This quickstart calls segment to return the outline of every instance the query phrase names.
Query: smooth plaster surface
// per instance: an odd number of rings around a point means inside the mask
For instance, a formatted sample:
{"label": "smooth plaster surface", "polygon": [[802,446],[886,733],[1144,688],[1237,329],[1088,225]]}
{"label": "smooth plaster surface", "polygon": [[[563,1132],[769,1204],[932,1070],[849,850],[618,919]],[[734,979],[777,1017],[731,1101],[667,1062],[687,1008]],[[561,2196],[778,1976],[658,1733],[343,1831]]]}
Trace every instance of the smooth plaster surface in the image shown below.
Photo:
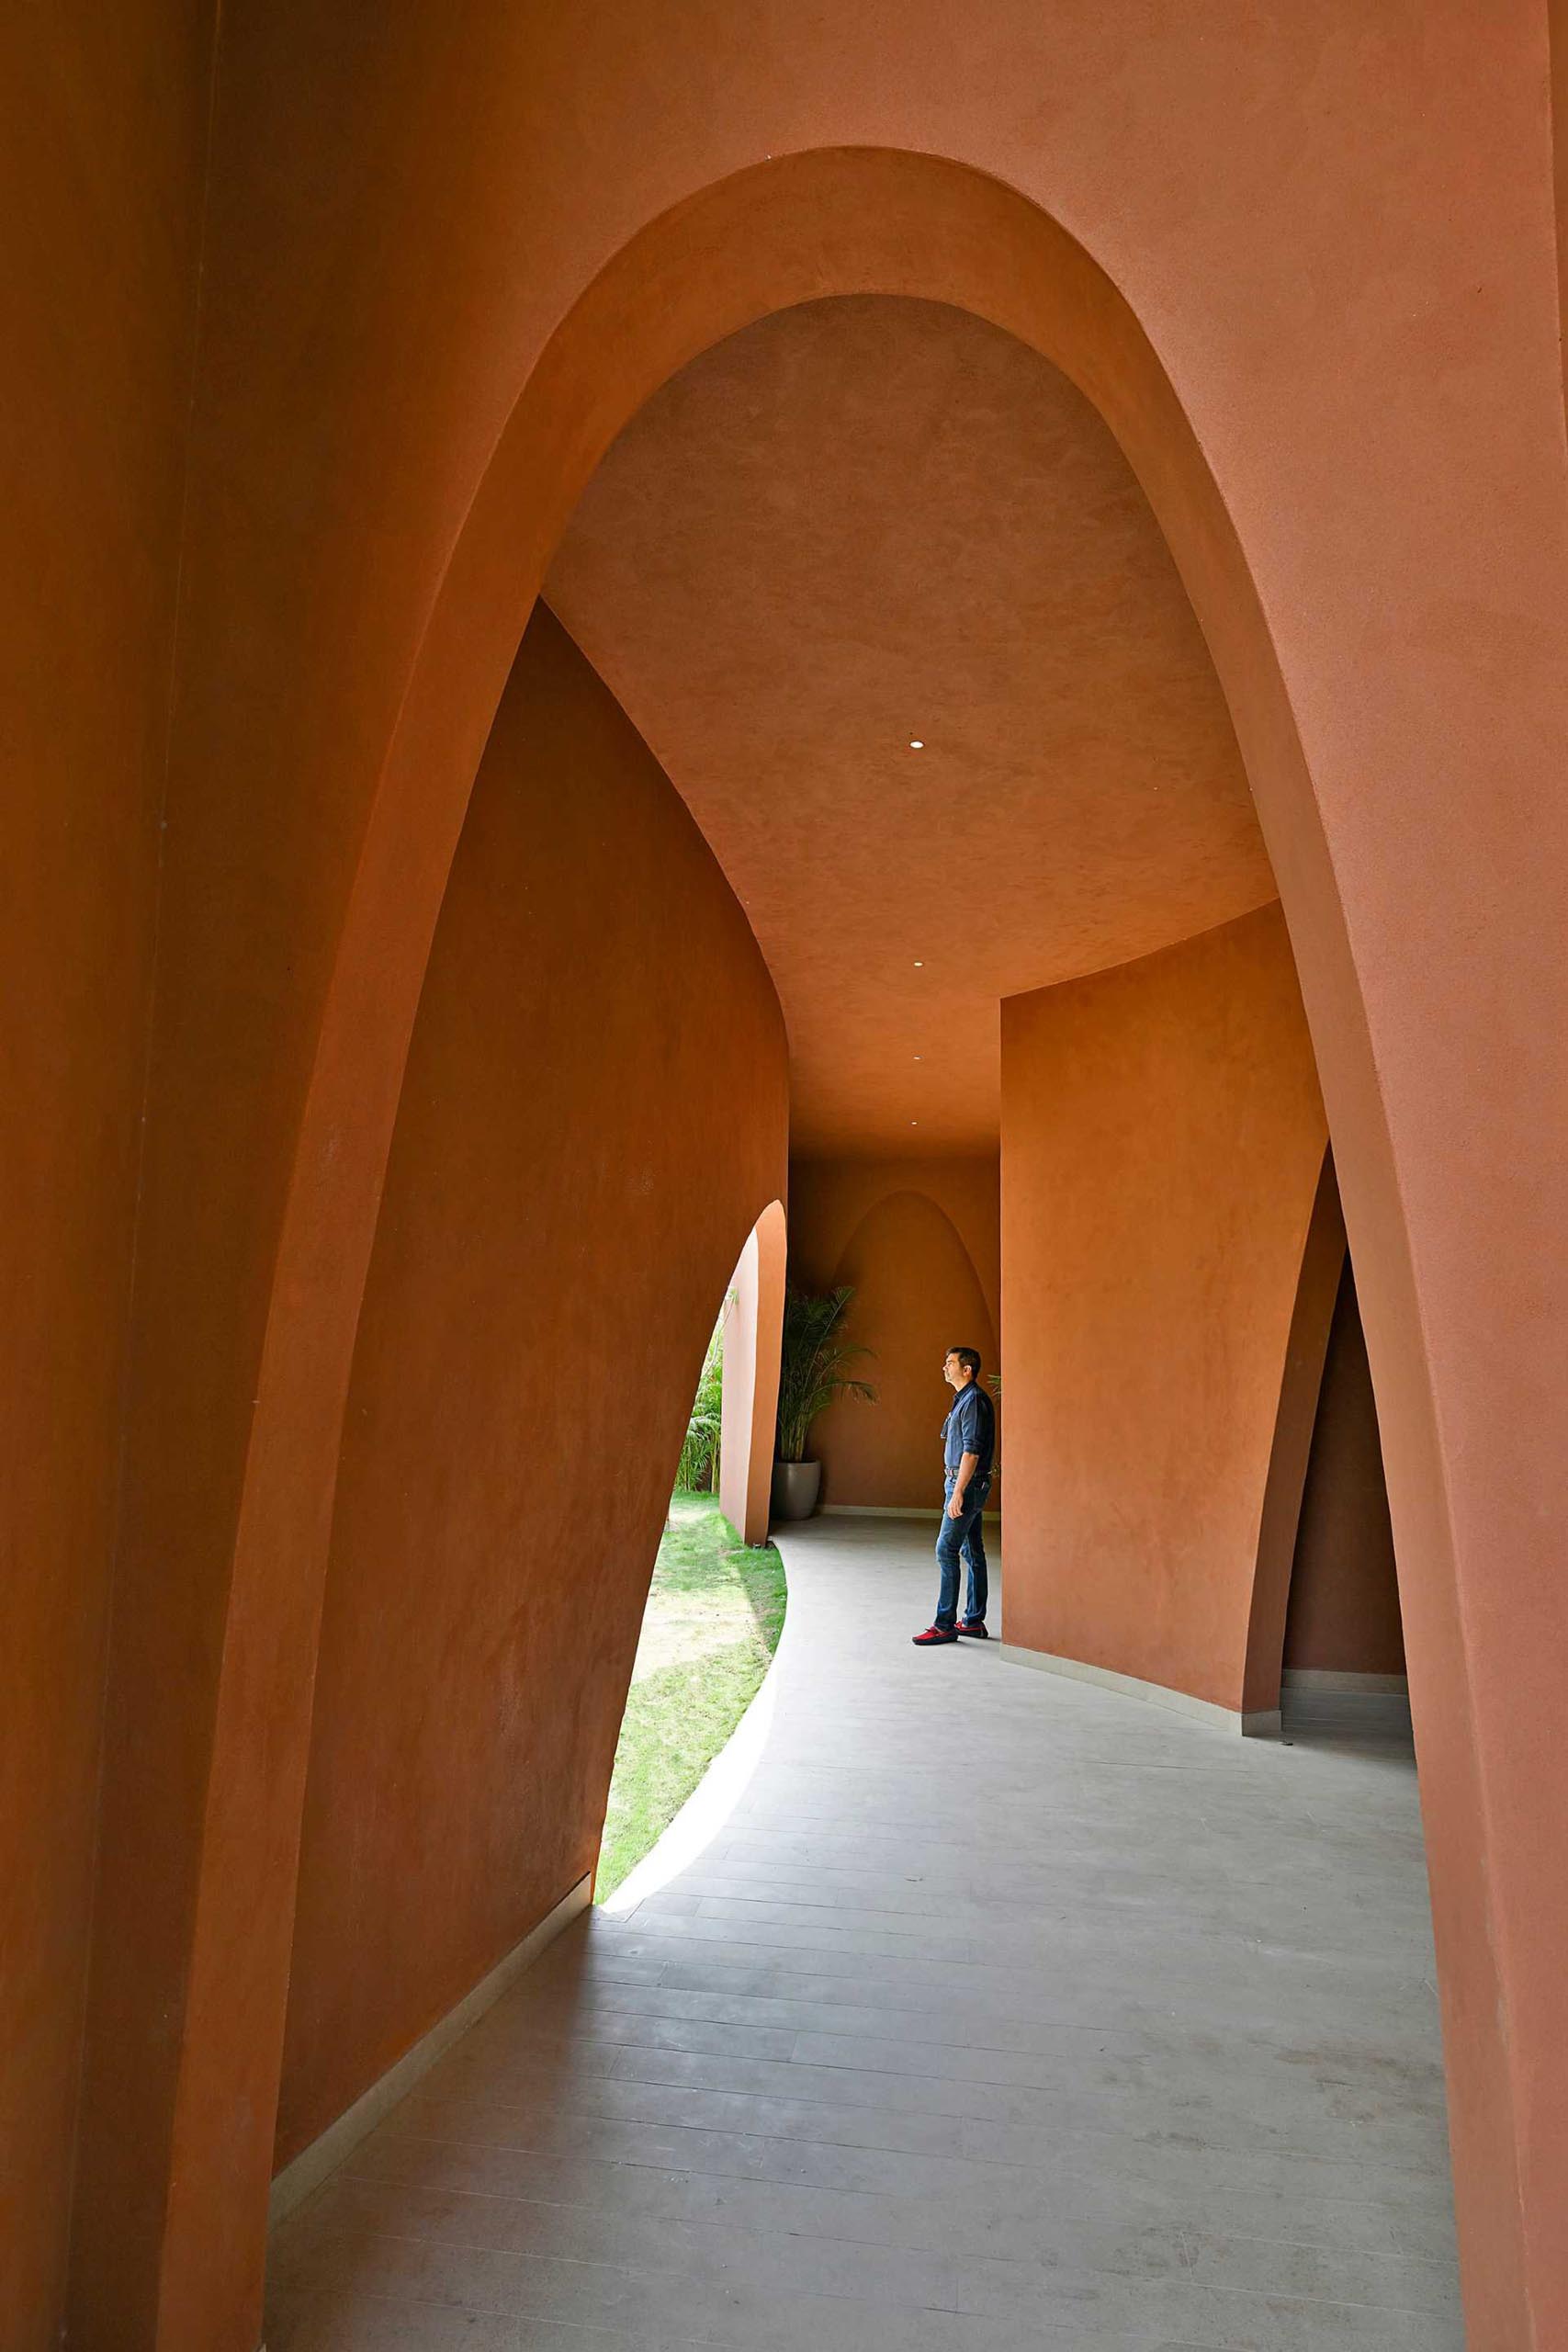
{"label": "smooth plaster surface", "polygon": [[848,1340],[869,1351],[853,1370],[876,1389],[875,1403],[849,1398],[828,1408],[812,1430],[811,1452],[824,1464],[823,1500],[829,1506],[922,1508],[941,1492],[941,1426],[953,1397],[941,1374],[945,1353],[954,1344],[977,1347],[988,1374],[1000,1370],[994,1318],[971,1248],[985,1263],[998,1241],[998,1163],[988,1158],[939,1162],[792,1161],[791,1263],[793,1279],[818,1291],[846,1283],[855,1294],[843,1326]]}
{"label": "smooth plaster surface", "polygon": [[[87,2352],[252,2352],[316,1642],[353,1350],[414,1012],[467,799],[529,609],[578,492],[637,406],[691,356],[774,310],[838,294],[951,301],[1020,336],[1079,384],[1125,450],[1175,558],[1221,680],[1289,922],[1339,1164],[1383,1438],[1427,1825],[1470,2324],[1476,2352],[1540,2352],[1568,2335],[1568,2049],[1560,2031],[1568,1846],[1558,1681],[1567,1636],[1560,1445],[1568,1156],[1562,1041],[1568,705],[1558,629],[1568,537],[1546,21],[1538,10],[1445,0],[1407,18],[1342,0],[1226,17],[1087,0],[826,15],[784,0],[540,11],[269,6],[224,10],[178,574],[177,652],[111,628],[138,715],[172,687],[173,727],[136,1239],[107,1252],[135,1301],[123,1424],[97,1409],[27,1498],[21,1532],[71,1525],[83,1486],[123,1475],[71,2320]],[[97,56],[51,40],[21,75],[25,220],[43,228],[6,358],[36,351],[101,396],[77,355],[161,236],[132,198],[138,107],[87,104]],[[70,483],[114,480],[140,517],[123,542],[87,526],[53,539],[70,576],[21,699],[47,745],[94,703],[60,649],[166,537],[169,408],[137,389]],[[132,245],[62,314],[54,228],[101,161],[91,215]],[[121,873],[89,825],[71,823],[69,879],[44,861],[38,937],[69,941],[76,880]],[[65,1600],[24,1619],[26,1666],[96,1609],[90,1546]],[[103,1071],[95,1051],[50,1059],[43,1091],[72,1133]],[[80,1310],[74,1233],[44,1221],[22,1262]],[[115,1036],[146,972],[130,945],[107,956]],[[34,541],[11,535],[7,574],[25,614],[37,611]],[[79,1679],[40,1761],[51,1775],[83,1725]],[[17,444],[40,485],[57,408],[46,368],[41,434]],[[139,42],[132,75],[157,112],[171,88]],[[124,58],[125,20],[101,14],[79,39]],[[116,1077],[105,1095],[118,1151],[131,1114]]]}
{"label": "smooth plaster surface", "polygon": [[592,1905],[592,1874],[581,1878],[471,1990],[416,2041],[351,2105],[274,2177],[268,2212],[274,2225],[302,2203],[437,2062],[535,1962],[563,1928]]}
{"label": "smooth plaster surface", "polygon": [[996,1152],[927,1157],[901,1152],[885,1157],[817,1158],[792,1152],[790,1216],[792,1244],[804,1277],[826,1283],[863,1218],[891,1194],[911,1190],[929,1199],[953,1227],[974,1268],[993,1329],[999,1321],[1001,1288],[999,1165]]}
{"label": "smooth plaster surface", "polygon": [[569,637],[542,607],[525,636],[469,808],[422,998],[355,1355],[327,1580],[299,1869],[276,2158],[292,2159],[497,1963],[592,1865],[641,1613],[698,1370],[742,1237],[783,1181],[786,1115],[783,1027],[771,981],[728,885],[682,802]]}
{"label": "smooth plaster surface", "polygon": [[1010,1641],[1184,1691],[1233,1711],[1278,1702],[1244,1694],[1253,1593],[1283,1366],[1325,1141],[1323,1110],[1288,939],[1278,909],[1269,909],[1120,970],[1010,1001],[1004,1007],[1002,1205]]}
{"label": "smooth plaster surface", "polygon": [[792,1045],[792,1134],[802,1153],[982,1150],[998,1133],[998,999],[1140,956],[1259,906],[1277,893],[1222,693],[1170,553],[1123,454],[1085,396],[1034,351],[969,313],[939,304],[864,297],[808,304],[764,319],[696,359],[645,405],[602,461],[552,561],[546,594],[654,748],[705,831],[746,906],[780,989]]}
{"label": "smooth plaster surface", "polygon": [[276,2235],[271,2269],[270,2352],[1461,2352],[1430,1927],[1414,1772],[1407,1742],[1249,1743],[1108,1693],[1021,1671],[978,1647],[920,1654],[907,1637],[931,1608],[931,1521],[819,1523],[784,1532],[791,1596],[764,1754],[716,1842],[627,1917],[575,1927]]}
{"label": "smooth plaster surface", "polygon": [[1393,1544],[1371,1380],[1351,1271],[1347,1261],[1334,1313],[1301,1509],[1283,1649],[1284,1667],[1377,1676],[1404,1675],[1405,1665]]}
{"label": "smooth plaster surface", "polygon": [[212,36],[210,6],[132,0],[110,12],[10,7],[0,17],[0,2346],[32,2352],[56,2345],[62,2316],[96,1855],[100,1755],[124,1419],[132,1261],[169,724],[177,560],[195,336],[197,254]]}
{"label": "smooth plaster surface", "polygon": [[783,1202],[773,1201],[762,1211],[742,1250],[725,1302],[720,1433],[720,1493],[722,1511],[744,1544],[764,1544],[768,1534],[780,1374],[780,1346],[786,1276],[787,1230]]}

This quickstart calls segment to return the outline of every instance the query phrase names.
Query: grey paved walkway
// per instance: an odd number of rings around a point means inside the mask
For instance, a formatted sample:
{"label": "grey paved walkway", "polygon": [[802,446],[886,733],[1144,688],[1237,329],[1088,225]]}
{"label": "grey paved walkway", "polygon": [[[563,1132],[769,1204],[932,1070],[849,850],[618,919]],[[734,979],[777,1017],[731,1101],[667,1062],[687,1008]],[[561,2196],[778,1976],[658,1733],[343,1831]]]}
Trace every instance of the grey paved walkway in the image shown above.
{"label": "grey paved walkway", "polygon": [[827,2352],[1449,2352],[1464,2341],[1457,2307],[1427,1906],[1413,1769],[1394,1747],[1247,1743],[1134,1702],[1012,1666],[978,1648],[917,1653],[907,1639],[931,1607],[929,1530],[894,1522],[817,1521],[787,1543],[791,1603],[768,1751],[738,1811],[703,1859],[626,1920],[575,1927],[278,2233],[269,2352],[687,2352],[691,2346]]}

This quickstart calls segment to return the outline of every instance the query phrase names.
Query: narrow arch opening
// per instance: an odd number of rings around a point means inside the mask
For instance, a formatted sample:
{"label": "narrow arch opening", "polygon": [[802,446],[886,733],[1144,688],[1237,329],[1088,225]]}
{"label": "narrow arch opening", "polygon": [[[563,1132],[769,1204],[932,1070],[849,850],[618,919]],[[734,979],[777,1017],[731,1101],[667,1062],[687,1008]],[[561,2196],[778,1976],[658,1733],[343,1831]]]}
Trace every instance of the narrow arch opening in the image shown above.
{"label": "narrow arch opening", "polygon": [[726,1430],[725,1476],[750,1496],[751,1419],[772,1421],[765,1345],[783,1257],[784,1053],[776,998],[728,885],[677,796],[611,695],[542,607],[525,635],[482,764],[449,881],[419,1008],[355,1351],[327,1574],[299,1873],[276,2155],[287,2171],[522,1951],[540,1926],[586,1900],[649,1580],[716,1303],[733,1283],[761,1348],[745,1422]]}
{"label": "narrow arch opening", "polygon": [[1281,1702],[1285,1734],[1297,1739],[1326,1732],[1378,1740],[1410,1751],[1411,1725],[1405,1655],[1392,1524],[1371,1371],[1350,1259],[1347,1250],[1335,1299],[1298,1521],[1283,1643]]}
{"label": "narrow arch opening", "polygon": [[[526,952],[511,969],[519,1004],[552,972],[512,1075],[546,1069],[592,1209],[561,1197],[540,1246],[569,1250],[580,1282],[559,1340],[604,1408],[582,1470],[631,1521],[651,1507],[645,1416],[661,1374],[656,1309],[637,1288],[686,1252],[677,1299],[688,1370],[704,1336],[694,1303],[738,1216],[781,1187],[784,1063],[767,1002],[776,987],[789,1028],[794,1191],[871,1201],[838,1250],[869,1245],[878,1193],[936,1203],[921,1229],[961,1234],[966,1316],[1003,1320],[1009,1439],[1008,1648],[1217,1720],[1245,1715],[1251,1582],[1280,1378],[1326,1131],[1293,962],[1223,695],[1147,503],[1091,408],[1047,363],[962,313],[875,298],[771,317],[674,379],[614,449],[563,542],[525,645],[540,691],[504,704],[490,750],[504,788],[475,796],[479,822],[515,827],[514,900],[486,899],[487,964],[527,904]],[[527,1660],[526,1702],[560,1719],[534,1775],[581,1832],[607,1776],[617,1656],[635,1639],[635,1579],[562,1617],[553,1650]],[[303,1868],[291,2086],[317,2096],[316,2054],[344,2006],[319,2003],[310,1951],[345,1877],[333,1867],[334,1617],[330,1586],[325,1689]],[[768,1346],[760,1335],[733,1393],[752,1438],[730,1516],[749,1542],[765,1504]],[[746,1852],[718,1888],[652,1898],[647,1932],[757,1920]],[[784,1283],[784,1216],[775,1201],[747,1241],[737,1283],[761,1336]],[[813,1911],[859,1862],[794,1852],[779,1909]],[[850,492],[909,476],[921,452],[931,498],[897,507],[879,548]],[[991,458],[939,514],[979,377]],[[558,903],[536,876],[539,831],[570,780]],[[1051,432],[998,471],[998,418],[1029,416],[1045,383]],[[582,744],[637,782],[607,816],[583,786]],[[374,1268],[359,1352],[367,1364],[400,1309],[378,1296]],[[834,371],[863,401],[858,423],[829,435]],[[579,1087],[572,1057],[610,1044],[614,1082]],[[404,1115],[434,1099],[441,1058],[421,1069],[417,1035]],[[491,842],[453,881],[482,892],[503,867]],[[863,354],[880,344],[923,360],[867,382]],[[863,1859],[865,1847],[820,1816],[805,1841]],[[711,401],[746,428],[719,448],[703,425]],[[575,1487],[552,1517],[545,1551],[570,1544]],[[497,1070],[479,1056],[473,1103],[488,1124]],[[474,1046],[473,995],[455,989],[454,1031]],[[759,458],[761,402],[772,386],[774,461]],[[705,961],[690,913],[698,876],[713,952]],[[801,584],[811,572],[836,587],[811,611]],[[337,1558],[354,1554],[351,1478]],[[586,1010],[573,990],[623,971]],[[873,1348],[905,1348],[886,1326],[863,1334]],[[611,910],[587,912],[586,867]],[[620,1220],[614,1281],[602,1256]],[[682,886],[660,897],[658,860]],[[898,612],[884,591],[919,589]]]}
{"label": "narrow arch opening", "polygon": [[766,1502],[758,1496],[772,1466],[772,1402],[777,1391],[778,1318],[782,1295],[783,1212],[775,1202],[750,1233],[724,1297],[705,1357],[645,1605],[618,1736],[594,1878],[594,1901],[624,1913],[665,1885],[718,1836],[756,1768],[765,1733],[761,1694],[783,1631],[788,1599],[784,1566],[766,1536]]}

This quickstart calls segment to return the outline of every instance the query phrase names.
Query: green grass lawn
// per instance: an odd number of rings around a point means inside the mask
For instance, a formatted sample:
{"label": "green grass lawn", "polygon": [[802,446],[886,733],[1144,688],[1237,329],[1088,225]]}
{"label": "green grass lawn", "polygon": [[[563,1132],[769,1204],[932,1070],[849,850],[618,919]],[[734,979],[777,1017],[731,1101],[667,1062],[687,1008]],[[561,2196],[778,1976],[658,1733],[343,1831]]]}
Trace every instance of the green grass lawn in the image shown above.
{"label": "green grass lawn", "polygon": [[595,1902],[604,1901],[651,1848],[727,1741],[761,1680],[783,1630],[786,1596],[783,1562],[773,1546],[750,1551],[739,1544],[713,1495],[677,1491],[671,1505],[670,1524],[660,1543],[616,1754],[595,1884]]}

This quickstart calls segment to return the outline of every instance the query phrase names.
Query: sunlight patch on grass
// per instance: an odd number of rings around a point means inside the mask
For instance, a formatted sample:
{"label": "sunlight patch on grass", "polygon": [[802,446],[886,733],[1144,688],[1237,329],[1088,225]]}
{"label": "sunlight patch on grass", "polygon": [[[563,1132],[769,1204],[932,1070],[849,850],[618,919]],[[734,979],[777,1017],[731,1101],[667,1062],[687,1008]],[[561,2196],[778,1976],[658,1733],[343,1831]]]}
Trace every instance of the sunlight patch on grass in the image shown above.
{"label": "sunlight patch on grass", "polygon": [[677,1492],[671,1502],[670,1525],[661,1540],[617,1749],[595,1885],[595,1902],[604,1902],[656,1842],[728,1738],[761,1681],[782,1630],[786,1599],[783,1563],[773,1546],[750,1551],[739,1544],[713,1496]]}

